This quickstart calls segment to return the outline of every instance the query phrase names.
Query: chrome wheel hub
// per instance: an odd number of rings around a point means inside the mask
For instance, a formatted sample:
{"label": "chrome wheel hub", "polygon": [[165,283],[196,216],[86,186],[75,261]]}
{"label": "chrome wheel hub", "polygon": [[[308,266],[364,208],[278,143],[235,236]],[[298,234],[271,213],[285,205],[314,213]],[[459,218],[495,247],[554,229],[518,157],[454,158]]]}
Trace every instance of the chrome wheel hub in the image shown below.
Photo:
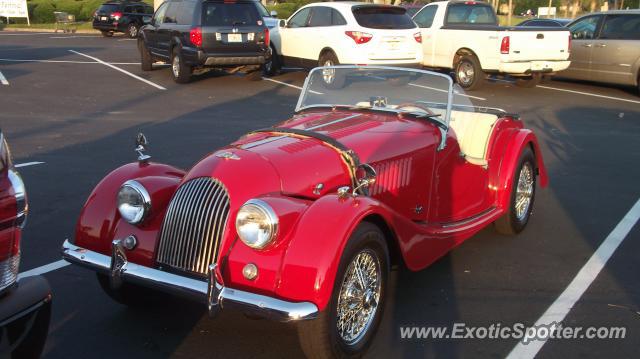
{"label": "chrome wheel hub", "polygon": [[473,67],[470,63],[465,61],[460,64],[458,68],[458,79],[464,84],[469,84],[473,81],[474,75],[474,71]]}
{"label": "chrome wheel hub", "polygon": [[173,57],[172,66],[172,70],[173,74],[176,78],[179,77],[180,73],[180,62],[179,55],[178,57],[177,55]]}
{"label": "chrome wheel hub", "polygon": [[[324,82],[328,84],[334,83],[333,82],[335,78],[335,69],[324,69],[322,72]],[[323,66],[327,67],[328,66],[332,66],[334,65],[332,61],[327,59],[323,65]]]}
{"label": "chrome wheel hub", "polygon": [[131,26],[129,29],[130,37],[134,38],[135,37],[137,36],[137,28],[135,26]]}
{"label": "chrome wheel hub", "polygon": [[523,165],[520,171],[517,186],[515,200],[515,212],[517,219],[521,221],[525,219],[528,213],[532,201],[534,188],[533,171],[532,166],[528,162]]}
{"label": "chrome wheel hub", "polygon": [[364,249],[356,255],[347,268],[340,289],[337,306],[337,332],[347,345],[352,345],[360,342],[373,322],[376,315],[381,293],[381,272],[380,263],[375,252],[370,249]]}

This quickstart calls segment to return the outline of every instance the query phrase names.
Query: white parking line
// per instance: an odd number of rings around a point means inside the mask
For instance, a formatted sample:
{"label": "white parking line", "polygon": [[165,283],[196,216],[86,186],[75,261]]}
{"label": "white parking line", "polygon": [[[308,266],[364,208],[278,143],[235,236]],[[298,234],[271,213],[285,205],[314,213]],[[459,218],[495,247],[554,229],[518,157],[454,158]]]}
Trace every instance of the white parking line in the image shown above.
{"label": "white parking line", "polygon": [[[287,83],[270,78],[263,77],[263,80],[265,80],[269,81],[283,85],[300,90],[304,89],[303,88],[298,86]],[[310,92],[315,94],[322,95],[324,94],[322,93],[311,90]]]}
{"label": "white parking line", "polygon": [[[598,248],[565,290],[536,322],[533,326],[548,325],[561,322],[595,279],[610,258],[640,218],[640,199],[639,199]],[[519,342],[508,355],[506,359],[525,359],[534,358],[546,342],[547,339],[530,342],[526,344]]]}
{"label": "white parking line", "polygon": [[[81,61],[59,60],[50,60],[28,59],[12,59],[0,58],[0,62],[28,62],[51,63],[60,63],[83,64],[102,64],[94,61]],[[140,63],[126,62],[108,62],[108,64],[115,65],[140,65]]]}
{"label": "white parking line", "polygon": [[95,57],[84,54],[73,50],[68,50],[71,52],[91,59],[106,66],[110,67],[129,76],[145,83],[158,89],[163,90],[167,90],[164,87],[154,83],[150,81],[140,77],[132,73],[117,67],[101,60]]}
{"label": "white parking line", "polygon": [[29,270],[19,274],[17,279],[21,279],[23,278],[42,274],[56,270],[70,265],[70,263],[64,260],[58,260],[58,261],[50,263],[46,265]]}
{"label": "white parking line", "polygon": [[536,87],[544,89],[559,91],[577,94],[596,97],[601,98],[626,102],[640,104],[640,101],[616,97],[602,95],[585,92],[566,89],[552,87],[540,85],[537,85]]}
{"label": "white parking line", "polygon": [[9,85],[9,83],[5,77],[0,70],[0,83],[2,83],[2,85]]}
{"label": "white parking line", "polygon": [[43,164],[46,162],[36,161],[32,161],[34,162],[29,162],[17,164],[13,165],[17,168],[31,166],[36,165]]}
{"label": "white parking line", "polygon": [[[410,83],[408,84],[415,87],[417,87],[427,89],[435,91],[447,93],[449,91],[442,89],[440,89],[432,87],[421,85]],[[465,97],[486,101],[486,98],[479,97],[470,95],[462,94],[458,92],[454,91],[454,94],[463,97]]]}
{"label": "white parking line", "polygon": [[120,42],[123,41],[137,41],[137,39],[125,38],[126,39],[122,39],[116,40]]}
{"label": "white parking line", "polygon": [[79,38],[100,38],[103,36],[83,36],[71,35],[69,36],[51,36],[48,38],[55,39],[62,39]]}

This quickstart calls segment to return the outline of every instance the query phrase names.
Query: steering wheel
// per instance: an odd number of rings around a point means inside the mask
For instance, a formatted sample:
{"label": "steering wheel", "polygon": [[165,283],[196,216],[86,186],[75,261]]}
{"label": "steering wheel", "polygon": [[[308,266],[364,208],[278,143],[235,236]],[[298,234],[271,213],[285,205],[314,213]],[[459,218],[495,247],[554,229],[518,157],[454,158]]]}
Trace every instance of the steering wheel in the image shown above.
{"label": "steering wheel", "polygon": [[403,103],[397,106],[396,109],[409,108],[415,108],[419,109],[423,111],[428,115],[436,115],[435,113],[428,108],[422,105],[410,102],[406,102],[408,103]]}

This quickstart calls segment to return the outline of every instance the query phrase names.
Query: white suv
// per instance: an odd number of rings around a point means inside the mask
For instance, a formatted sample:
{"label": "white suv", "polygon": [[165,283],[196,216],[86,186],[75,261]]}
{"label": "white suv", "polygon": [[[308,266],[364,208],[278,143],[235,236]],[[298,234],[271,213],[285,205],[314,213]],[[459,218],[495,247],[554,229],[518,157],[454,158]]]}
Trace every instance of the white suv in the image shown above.
{"label": "white suv", "polygon": [[422,61],[421,31],[406,13],[406,9],[394,6],[354,2],[321,2],[307,5],[301,8],[287,20],[281,20],[279,26],[272,31],[273,62],[265,67],[273,73],[281,66],[312,68],[318,66],[328,66],[340,64],[383,65],[419,67]]}

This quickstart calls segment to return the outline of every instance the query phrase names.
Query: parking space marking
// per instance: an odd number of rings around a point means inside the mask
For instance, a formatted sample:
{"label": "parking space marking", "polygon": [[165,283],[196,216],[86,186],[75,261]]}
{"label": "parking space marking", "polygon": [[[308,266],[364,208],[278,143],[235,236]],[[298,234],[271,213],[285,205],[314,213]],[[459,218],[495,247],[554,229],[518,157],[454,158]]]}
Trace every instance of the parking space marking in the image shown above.
{"label": "parking space marking", "polygon": [[19,274],[17,279],[20,279],[28,277],[42,274],[56,270],[70,265],[70,263],[64,260],[60,260],[32,269]]}
{"label": "parking space marking", "polygon": [[29,162],[17,164],[16,164],[13,166],[17,168],[31,166],[36,165],[43,164],[46,162],[36,161],[32,161],[34,162]]}
{"label": "parking space marking", "polygon": [[0,83],[2,83],[2,85],[9,85],[9,82],[8,81],[2,73],[0,70]]}
{"label": "parking space marking", "polygon": [[116,41],[137,41],[137,39],[126,38],[124,39],[120,39]]}
{"label": "parking space marking", "polygon": [[68,36],[52,36],[48,38],[55,39],[62,39],[81,38],[100,38],[103,36],[83,36],[72,35]]}
{"label": "parking space marking", "polygon": [[[632,208],[626,214],[602,243],[564,291],[535,323],[534,326],[547,325],[561,322],[599,274],[615,251],[619,246],[640,218],[640,200],[639,198]],[[534,358],[546,342],[547,339],[530,342],[526,344],[519,342],[508,355],[506,359]]]}
{"label": "parking space marking", "polygon": [[103,61],[95,57],[78,52],[73,50],[68,50],[71,52],[91,59],[97,62],[114,69],[149,85],[161,90],[166,90],[166,88],[136,75],[113,65]]}
{"label": "parking space marking", "polygon": [[[448,91],[443,89],[440,89],[432,87],[421,85],[410,83],[408,85],[412,86],[431,90],[441,92],[448,93]],[[454,94],[458,95],[458,96],[471,98],[476,99],[483,101],[486,101],[486,98],[479,97],[470,95],[462,94],[458,92],[454,91]]]}
{"label": "parking space marking", "polygon": [[540,85],[538,85],[535,87],[545,89],[565,92],[590,96],[601,98],[626,102],[640,104],[640,101],[616,97],[602,95],[579,91],[572,90],[552,87]]}
{"label": "parking space marking", "polygon": [[[60,63],[83,64],[101,64],[94,61],[82,61],[60,60],[52,60],[30,59],[12,59],[0,58],[0,62],[29,62],[52,63]],[[126,62],[108,62],[109,64],[114,65],[140,65],[140,63]]]}
{"label": "parking space marking", "polygon": [[[264,81],[265,80],[270,81],[276,83],[300,90],[304,89],[303,88],[298,86],[287,83],[270,78],[262,77]],[[310,92],[315,94],[322,95],[324,94],[316,91],[312,91],[312,89]]]}

